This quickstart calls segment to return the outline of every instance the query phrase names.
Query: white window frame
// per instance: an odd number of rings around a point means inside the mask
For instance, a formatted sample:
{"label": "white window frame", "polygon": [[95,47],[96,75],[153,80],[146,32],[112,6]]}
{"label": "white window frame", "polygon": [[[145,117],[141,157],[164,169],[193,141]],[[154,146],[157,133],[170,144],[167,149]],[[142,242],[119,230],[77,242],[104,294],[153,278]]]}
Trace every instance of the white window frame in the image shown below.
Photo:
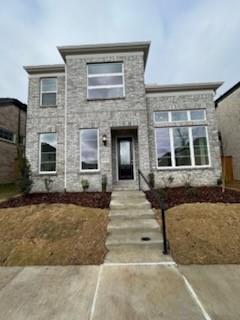
{"label": "white window frame", "polygon": [[[81,128],[79,131],[79,141],[80,165],[80,172],[85,173],[89,173],[100,172],[100,153],[99,136],[99,128]],[[97,132],[97,157],[98,169],[82,169],[81,150],[81,132],[85,130],[96,130]]]}
{"label": "white window frame", "polygon": [[[125,98],[125,71],[124,64],[123,62],[115,61],[117,62],[114,61],[110,62],[87,63],[87,99],[90,100],[103,100],[118,99]],[[89,74],[88,69],[89,65],[98,64],[110,64],[112,63],[117,64],[121,64],[122,68],[122,72],[114,73]],[[123,90],[123,95],[118,97],[106,98],[90,98],[89,95],[89,90],[96,89],[110,89],[113,88],[122,88]],[[103,77],[107,77],[108,76],[122,76],[122,84],[112,85],[101,85],[89,86],[89,78]]]}
{"label": "white window frame", "polygon": [[56,174],[57,171],[56,170],[54,171],[41,171],[41,135],[44,134],[55,134],[56,136],[56,169],[57,167],[57,133],[55,132],[42,132],[40,133],[39,134],[39,174],[47,174],[51,175],[52,174]]}
{"label": "white window frame", "polygon": [[[56,107],[57,105],[57,101],[58,85],[58,81],[57,77],[44,77],[40,79],[40,106],[43,107],[53,107],[51,106]],[[45,80],[46,79],[56,79],[56,89],[54,92],[53,90],[47,91],[43,91],[42,88],[42,84],[43,80]],[[47,94],[49,93],[55,93],[56,95],[56,102],[53,106],[52,104],[48,105],[43,105],[42,102],[42,96],[43,94]]]}
{"label": "white window frame", "polygon": [[[211,155],[210,151],[209,142],[208,128],[206,125],[190,126],[184,126],[178,125],[180,126],[168,127],[155,127],[154,129],[155,141],[155,148],[156,164],[156,168],[159,170],[181,170],[195,168],[195,169],[210,168],[211,166]],[[189,140],[190,153],[191,161],[192,165],[188,166],[176,166],[175,157],[174,141],[173,134],[173,129],[176,128],[180,128],[178,127],[183,127],[188,128]],[[208,154],[208,158],[209,164],[207,165],[196,165],[195,162],[194,150],[192,132],[192,128],[196,128],[197,127],[204,127],[206,132],[207,150]],[[158,166],[157,142],[157,139],[156,130],[156,129],[160,128],[165,128],[169,130],[170,145],[171,155],[171,160],[172,166]]]}
{"label": "white window frame", "polygon": [[[157,110],[153,112],[153,120],[155,124],[171,123],[175,123],[179,124],[180,122],[184,123],[189,122],[194,122],[206,121],[206,109],[200,108],[198,109],[180,110],[173,110],[169,111],[163,110],[157,111]],[[179,112],[177,111],[181,112],[182,111],[187,112],[187,120],[172,120],[172,112]],[[195,120],[191,120],[191,111],[203,111],[204,113],[204,119],[198,120],[200,119]],[[156,121],[156,116],[155,116],[157,112],[161,112],[168,113],[168,121]]]}

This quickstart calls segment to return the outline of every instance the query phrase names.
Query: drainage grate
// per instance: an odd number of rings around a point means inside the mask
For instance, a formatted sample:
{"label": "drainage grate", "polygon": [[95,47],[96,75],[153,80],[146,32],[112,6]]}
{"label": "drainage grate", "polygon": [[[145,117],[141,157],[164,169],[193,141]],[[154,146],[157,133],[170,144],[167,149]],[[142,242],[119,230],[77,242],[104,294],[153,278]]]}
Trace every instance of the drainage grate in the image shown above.
{"label": "drainage grate", "polygon": [[149,237],[143,237],[142,236],[141,241],[150,241],[152,239]]}

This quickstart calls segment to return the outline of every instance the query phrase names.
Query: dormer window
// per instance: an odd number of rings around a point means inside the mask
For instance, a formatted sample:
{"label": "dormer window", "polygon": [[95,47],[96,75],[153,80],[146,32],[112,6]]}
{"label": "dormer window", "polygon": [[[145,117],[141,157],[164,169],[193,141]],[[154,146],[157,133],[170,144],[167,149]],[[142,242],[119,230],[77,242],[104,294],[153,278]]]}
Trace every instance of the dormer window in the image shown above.
{"label": "dormer window", "polygon": [[50,106],[56,106],[57,84],[57,79],[55,78],[42,78],[40,88],[41,86],[40,101],[40,105],[45,107]]}
{"label": "dormer window", "polygon": [[105,99],[120,98],[125,96],[124,88],[124,80],[123,67],[123,63],[96,63],[92,64],[88,64],[87,68],[88,72],[88,100],[101,99]]}

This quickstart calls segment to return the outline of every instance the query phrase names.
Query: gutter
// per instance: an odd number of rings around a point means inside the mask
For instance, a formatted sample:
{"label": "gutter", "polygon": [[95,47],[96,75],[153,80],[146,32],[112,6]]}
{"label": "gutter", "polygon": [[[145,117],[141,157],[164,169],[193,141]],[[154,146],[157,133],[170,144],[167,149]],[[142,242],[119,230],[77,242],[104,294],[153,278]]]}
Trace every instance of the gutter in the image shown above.
{"label": "gutter", "polygon": [[64,117],[64,190],[66,193],[67,187],[67,66],[65,63],[65,100]]}

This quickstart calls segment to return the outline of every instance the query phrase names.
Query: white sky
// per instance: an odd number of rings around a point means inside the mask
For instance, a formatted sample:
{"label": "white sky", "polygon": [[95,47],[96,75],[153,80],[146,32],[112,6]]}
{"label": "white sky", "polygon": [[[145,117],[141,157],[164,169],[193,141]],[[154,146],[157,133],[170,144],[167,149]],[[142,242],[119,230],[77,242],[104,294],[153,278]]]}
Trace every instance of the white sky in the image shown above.
{"label": "white sky", "polygon": [[226,82],[217,94],[222,93],[239,80],[240,62],[239,54],[240,50],[240,0],[117,0],[67,0],[8,0],[1,6],[0,15],[0,97],[14,97],[27,102],[27,76],[22,65],[57,63],[63,62],[55,46],[59,45],[152,40],[146,71],[145,83],[157,83],[161,84],[172,83],[215,81],[222,80]]}

